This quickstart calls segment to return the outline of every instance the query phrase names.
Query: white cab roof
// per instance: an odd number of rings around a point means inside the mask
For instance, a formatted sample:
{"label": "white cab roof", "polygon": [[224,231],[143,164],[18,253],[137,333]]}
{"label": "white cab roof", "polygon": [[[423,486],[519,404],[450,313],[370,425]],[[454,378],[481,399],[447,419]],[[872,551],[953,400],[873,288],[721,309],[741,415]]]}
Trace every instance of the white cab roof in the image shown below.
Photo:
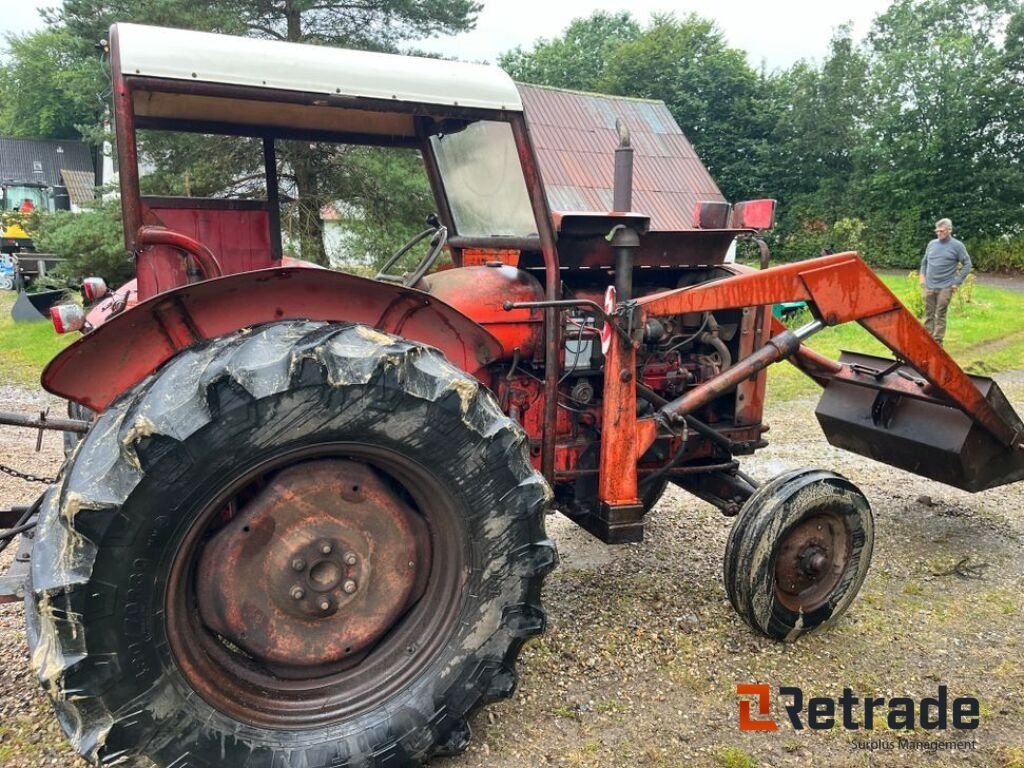
{"label": "white cab roof", "polygon": [[498,110],[522,111],[522,101],[513,81],[500,67],[265,40],[123,23],[116,25],[122,74],[306,92]]}

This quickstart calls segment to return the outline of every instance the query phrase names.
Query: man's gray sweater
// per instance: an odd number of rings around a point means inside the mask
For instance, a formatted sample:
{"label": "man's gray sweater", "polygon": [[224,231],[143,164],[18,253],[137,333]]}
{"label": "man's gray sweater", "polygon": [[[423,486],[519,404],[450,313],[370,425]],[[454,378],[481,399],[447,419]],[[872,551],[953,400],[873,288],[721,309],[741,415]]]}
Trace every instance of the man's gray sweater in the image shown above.
{"label": "man's gray sweater", "polygon": [[933,239],[928,245],[921,263],[920,272],[925,278],[925,286],[929,289],[942,289],[961,285],[972,267],[971,258],[961,241],[951,236],[947,240]]}

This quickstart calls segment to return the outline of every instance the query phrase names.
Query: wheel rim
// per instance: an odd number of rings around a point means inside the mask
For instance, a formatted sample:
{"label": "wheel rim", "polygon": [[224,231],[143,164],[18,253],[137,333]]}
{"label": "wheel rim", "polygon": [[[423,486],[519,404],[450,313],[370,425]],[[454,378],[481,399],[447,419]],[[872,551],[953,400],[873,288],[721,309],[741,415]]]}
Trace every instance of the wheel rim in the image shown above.
{"label": "wheel rim", "polygon": [[170,648],[188,684],[213,707],[241,721],[263,726],[304,728],[342,720],[374,706],[408,686],[442,651],[462,611],[463,534],[452,497],[423,467],[396,452],[373,446],[334,443],[294,450],[257,463],[205,503],[171,559],[166,594],[166,632]]}
{"label": "wheel rim", "polygon": [[806,518],[789,530],[780,542],[775,567],[775,593],[778,600],[787,608],[795,612],[810,613],[826,603],[842,580],[851,557],[852,540],[843,516],[835,513],[823,513]]}

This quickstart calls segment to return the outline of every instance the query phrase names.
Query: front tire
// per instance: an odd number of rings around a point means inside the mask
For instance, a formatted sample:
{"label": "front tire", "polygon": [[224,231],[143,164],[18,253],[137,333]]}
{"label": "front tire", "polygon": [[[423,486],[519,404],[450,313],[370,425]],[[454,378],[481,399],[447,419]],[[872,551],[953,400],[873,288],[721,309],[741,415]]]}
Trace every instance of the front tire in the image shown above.
{"label": "front tire", "polygon": [[557,557],[543,530],[550,489],[529,463],[524,433],[499,410],[491,394],[432,349],[361,326],[289,321],[237,333],[181,354],[102,413],[44,503],[35,545],[27,622],[32,664],[76,750],[94,763],[143,754],[159,766],[405,766],[467,746],[469,716],[484,703],[512,695],[516,683],[515,660],[524,641],[545,628],[539,587]]}
{"label": "front tire", "polygon": [[724,561],[724,584],[732,605],[749,626],[771,638],[791,642],[804,633],[830,625],[851,605],[867,574],[873,549],[874,523],[868,500],[847,478],[825,470],[803,469],[781,475],[758,488],[742,507],[728,538]]}

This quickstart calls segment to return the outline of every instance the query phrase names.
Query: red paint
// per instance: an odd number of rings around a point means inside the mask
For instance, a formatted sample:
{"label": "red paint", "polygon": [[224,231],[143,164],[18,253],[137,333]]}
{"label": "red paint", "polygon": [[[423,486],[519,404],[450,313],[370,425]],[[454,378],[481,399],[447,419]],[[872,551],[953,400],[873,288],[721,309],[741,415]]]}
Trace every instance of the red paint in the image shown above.
{"label": "red paint", "polygon": [[504,311],[503,302],[533,302],[543,300],[544,290],[535,276],[510,266],[469,266],[436,272],[422,279],[417,287],[471,317],[494,336],[502,345],[504,358],[511,358],[517,349],[522,360],[543,359],[543,316],[539,309],[519,309]]}
{"label": "red paint", "polygon": [[188,345],[190,336],[201,340],[215,338],[246,327],[288,318],[362,323],[437,347],[454,364],[490,385],[491,381],[486,366],[503,355],[503,347],[488,331],[455,309],[425,293],[343,273],[303,268],[277,268],[233,275],[186,286],[139,303],[134,309],[117,314],[56,356],[43,372],[42,383],[48,391],[99,411]]}
{"label": "red paint", "polygon": [[647,317],[804,300],[812,303],[826,324],[833,325],[856,320],[898,356],[919,371],[923,378],[945,393],[953,403],[1006,446],[1020,439],[978,391],[969,378],[856,253],[843,253],[749,273],[729,279],[644,297],[638,300]]}
{"label": "red paint", "polygon": [[[194,259],[202,279],[212,279],[223,275],[224,271],[220,262],[210,249],[205,245],[187,235],[177,231],[157,226],[144,226],[139,229],[136,240],[140,247],[144,248],[148,246],[168,246],[181,251]],[[148,298],[147,294],[143,293],[143,298]],[[144,274],[149,270],[142,270]]]}
{"label": "red paint", "polygon": [[[137,259],[140,298],[145,299],[189,282],[182,250],[192,253],[198,249],[204,280],[218,274],[230,274],[278,266],[272,256],[268,211],[257,208],[236,208],[231,205],[238,201],[173,200],[143,198],[144,219],[152,226],[142,227],[136,241],[140,249]],[[163,236],[158,236],[159,227],[165,227]]]}
{"label": "red paint", "polygon": [[731,226],[735,228],[761,230],[770,230],[774,224],[776,201],[771,198],[739,202],[733,206],[731,218]]}
{"label": "red paint", "polygon": [[638,504],[637,479],[638,438],[637,431],[635,373],[637,369],[636,350],[617,336],[612,336],[605,360],[604,389],[598,494],[600,500],[612,506]]}

